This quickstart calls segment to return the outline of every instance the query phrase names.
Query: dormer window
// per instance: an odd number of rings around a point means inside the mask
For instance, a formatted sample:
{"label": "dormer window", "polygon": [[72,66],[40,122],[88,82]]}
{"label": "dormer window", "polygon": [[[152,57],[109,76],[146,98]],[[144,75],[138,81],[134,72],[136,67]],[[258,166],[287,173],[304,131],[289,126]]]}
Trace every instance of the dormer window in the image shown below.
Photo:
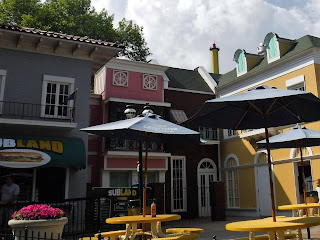
{"label": "dormer window", "polygon": [[234,57],[235,62],[236,60],[236,64],[237,76],[240,76],[246,73],[247,73],[247,63],[245,55],[245,51],[241,49],[238,49],[235,54]]}
{"label": "dormer window", "polygon": [[272,62],[279,59],[280,58],[279,43],[278,43],[276,35],[271,35],[268,41],[267,47],[267,51],[268,63]]}

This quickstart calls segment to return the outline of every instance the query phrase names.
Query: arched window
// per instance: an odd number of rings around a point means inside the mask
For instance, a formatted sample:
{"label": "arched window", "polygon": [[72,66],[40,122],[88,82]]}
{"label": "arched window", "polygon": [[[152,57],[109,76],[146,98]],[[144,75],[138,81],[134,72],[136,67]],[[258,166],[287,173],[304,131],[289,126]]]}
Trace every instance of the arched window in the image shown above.
{"label": "arched window", "polygon": [[280,58],[280,54],[279,45],[277,38],[277,35],[274,33],[268,33],[265,39],[265,43],[267,46],[267,51],[268,63],[272,62]]}
{"label": "arched window", "polygon": [[[302,155],[303,157],[312,155],[309,151],[309,149],[304,147],[304,148],[301,149],[302,151]],[[300,158],[300,150],[299,148],[296,148],[294,151],[293,157],[296,158]]]}
{"label": "arched window", "polygon": [[242,72],[246,71],[246,64],[244,52],[243,51],[239,53],[237,61],[237,67],[238,73],[242,73]]}
{"label": "arched window", "polygon": [[240,76],[246,73],[247,73],[247,63],[245,54],[245,50],[241,49],[239,49],[235,52],[234,56],[234,60],[236,63],[237,76]]}
{"label": "arched window", "polygon": [[226,173],[227,193],[227,204],[228,208],[239,208],[240,206],[239,186],[239,181],[238,170],[236,167],[239,165],[234,157],[230,157],[226,160],[225,167],[227,168]]}
{"label": "arched window", "polygon": [[258,163],[267,163],[267,154],[263,152],[262,151],[259,155],[257,162]]}

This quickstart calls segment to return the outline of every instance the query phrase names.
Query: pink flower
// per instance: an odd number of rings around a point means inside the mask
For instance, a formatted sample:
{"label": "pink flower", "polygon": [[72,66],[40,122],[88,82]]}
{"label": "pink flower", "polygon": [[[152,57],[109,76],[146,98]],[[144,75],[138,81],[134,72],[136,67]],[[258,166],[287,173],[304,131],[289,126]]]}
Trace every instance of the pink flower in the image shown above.
{"label": "pink flower", "polygon": [[48,205],[40,204],[33,204],[35,205],[31,205],[24,207],[18,211],[16,211],[12,214],[12,218],[18,220],[29,220],[48,219],[54,219],[62,217],[65,213],[60,209],[58,208],[54,208]]}

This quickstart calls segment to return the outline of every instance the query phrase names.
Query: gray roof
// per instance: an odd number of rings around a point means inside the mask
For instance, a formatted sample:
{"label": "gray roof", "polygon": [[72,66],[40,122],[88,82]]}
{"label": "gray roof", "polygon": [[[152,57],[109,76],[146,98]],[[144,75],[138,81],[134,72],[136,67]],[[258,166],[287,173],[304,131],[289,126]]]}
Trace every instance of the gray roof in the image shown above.
{"label": "gray roof", "polygon": [[[280,59],[274,62],[268,64],[266,55],[260,62],[259,62],[250,70],[245,74],[240,77],[243,77],[250,76],[251,74],[259,71],[263,69],[268,69],[266,68],[271,67],[280,62],[304,51],[313,47],[320,47],[320,38],[314,37],[315,36],[306,35],[294,41],[296,42],[288,52],[283,55]],[[238,79],[236,71],[236,69],[234,69],[220,76],[219,80],[218,87],[220,87],[230,83]]]}
{"label": "gray roof", "polygon": [[124,48],[124,45],[100,40],[98,40],[87,37],[78,36],[65,34],[52,31],[47,31],[33,28],[21,27],[19,26],[0,23],[0,29],[2,29],[12,31],[21,32],[39,35],[42,36],[52,37],[52,38],[69,40],[73,41],[78,42],[88,43],[102,46],[115,47],[120,48]]}
{"label": "gray roof", "polygon": [[169,87],[171,88],[175,88],[188,90],[201,91],[205,92],[212,93],[212,91],[209,87],[205,81],[198,72],[197,70],[191,70],[176,68],[169,67],[165,72],[170,81],[169,82]]}

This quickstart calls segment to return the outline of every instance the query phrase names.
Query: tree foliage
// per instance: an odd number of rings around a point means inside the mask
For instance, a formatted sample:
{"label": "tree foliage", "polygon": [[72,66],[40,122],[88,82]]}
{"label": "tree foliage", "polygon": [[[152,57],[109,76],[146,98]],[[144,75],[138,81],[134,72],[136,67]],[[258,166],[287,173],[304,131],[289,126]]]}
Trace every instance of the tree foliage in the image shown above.
{"label": "tree foliage", "polygon": [[126,48],[118,54],[131,60],[146,61],[147,56],[151,54],[143,35],[143,28],[129,20],[124,19],[119,22],[119,27],[115,28],[113,24],[114,19],[113,15],[109,15],[105,9],[98,13],[91,5],[91,0],[47,0],[43,1],[39,0],[0,0],[0,22],[28,27],[36,28],[53,31],[82,36],[87,36],[91,38],[105,40],[103,41],[118,42],[124,44]]}

